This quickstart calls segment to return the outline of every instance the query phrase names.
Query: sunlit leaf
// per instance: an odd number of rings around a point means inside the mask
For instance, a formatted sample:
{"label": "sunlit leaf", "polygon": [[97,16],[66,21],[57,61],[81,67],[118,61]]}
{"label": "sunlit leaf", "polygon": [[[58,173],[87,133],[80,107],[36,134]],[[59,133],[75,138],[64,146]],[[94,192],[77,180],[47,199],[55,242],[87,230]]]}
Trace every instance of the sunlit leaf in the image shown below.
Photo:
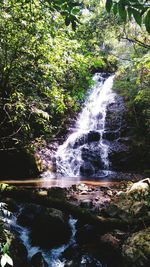
{"label": "sunlit leaf", "polygon": [[12,266],[13,266],[13,261],[9,255],[5,253],[5,254],[2,255],[1,260],[1,267],[5,267],[6,264],[8,264]]}

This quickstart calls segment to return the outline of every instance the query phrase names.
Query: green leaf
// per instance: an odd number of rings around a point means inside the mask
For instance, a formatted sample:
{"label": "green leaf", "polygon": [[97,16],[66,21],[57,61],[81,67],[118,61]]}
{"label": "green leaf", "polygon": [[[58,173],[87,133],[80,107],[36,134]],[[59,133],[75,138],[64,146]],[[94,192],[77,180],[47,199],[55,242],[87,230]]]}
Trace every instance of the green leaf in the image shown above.
{"label": "green leaf", "polygon": [[126,22],[127,16],[127,12],[125,6],[122,2],[119,2],[118,7],[119,15],[124,22]]}
{"label": "green leaf", "polygon": [[145,20],[144,21],[147,32],[150,33],[150,10],[149,10],[146,15],[145,18]]}
{"label": "green leaf", "polygon": [[4,254],[7,253],[8,253],[9,249],[9,244],[8,243],[4,243],[6,244],[2,247],[4,248],[2,249]]}
{"label": "green leaf", "polygon": [[128,7],[127,13],[128,11],[128,17],[130,21],[132,17],[132,8]]}
{"label": "green leaf", "polygon": [[67,10],[68,12],[68,7],[67,3],[65,3],[61,6],[61,10],[66,11]]}
{"label": "green leaf", "polygon": [[112,0],[106,0],[106,8],[107,12],[110,12],[113,4]]}
{"label": "green leaf", "polygon": [[118,3],[114,3],[113,7],[113,11],[114,15],[116,15],[118,11]]}
{"label": "green leaf", "polygon": [[80,8],[76,7],[74,7],[71,11],[72,14],[74,15],[78,15],[80,12]]}
{"label": "green leaf", "polygon": [[138,25],[139,24],[141,27],[142,17],[141,15],[140,12],[135,9],[132,8],[132,13],[134,18]]}

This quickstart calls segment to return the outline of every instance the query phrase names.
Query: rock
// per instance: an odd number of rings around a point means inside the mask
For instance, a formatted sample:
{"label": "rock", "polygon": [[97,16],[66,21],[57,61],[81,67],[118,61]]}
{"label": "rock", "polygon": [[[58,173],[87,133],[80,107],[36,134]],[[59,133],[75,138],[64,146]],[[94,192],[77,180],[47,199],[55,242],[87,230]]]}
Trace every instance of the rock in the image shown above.
{"label": "rock", "polygon": [[48,264],[45,260],[41,252],[38,252],[32,256],[31,261],[31,267],[48,267]]}
{"label": "rock", "polygon": [[28,253],[26,247],[25,247],[20,239],[13,237],[13,238],[10,245],[9,249],[10,255],[13,261],[14,265],[14,267],[29,267],[28,262]]}
{"label": "rock", "polygon": [[52,198],[56,198],[64,200],[66,199],[66,192],[67,192],[65,188],[55,187],[51,187],[53,188],[48,189],[48,196]]}
{"label": "rock", "polygon": [[126,171],[128,168],[130,160],[130,153],[129,148],[128,146],[121,143],[120,141],[116,140],[117,141],[109,142],[109,146],[108,157],[110,162],[113,169],[113,170],[118,171]]}
{"label": "rock", "polygon": [[101,254],[103,259],[108,263],[108,266],[117,267],[124,266],[122,262],[121,249],[121,241],[114,232],[112,233],[108,233],[101,236],[99,240],[99,246],[98,244],[99,249],[99,253]]}
{"label": "rock", "polygon": [[128,267],[132,266],[137,267],[149,267],[150,265],[150,227],[148,227],[148,228],[135,233],[130,236],[125,243],[122,248],[122,254],[126,263],[126,266]]}
{"label": "rock", "polygon": [[94,267],[101,267],[102,265],[100,261],[94,258],[94,256],[84,252],[82,248],[80,246],[76,245],[71,245],[73,246],[68,247],[64,252],[62,256],[63,256],[63,260],[65,260],[65,267],[77,267],[81,266]]}
{"label": "rock", "polygon": [[89,162],[84,162],[80,167],[80,171],[81,175],[85,176],[86,175],[93,175],[95,171],[93,165]]}
{"label": "rock", "polygon": [[85,244],[89,243],[90,244],[92,242],[96,242],[98,236],[97,233],[96,229],[92,226],[87,224],[85,225],[84,225],[80,227],[79,226],[76,233],[76,237],[75,235],[77,242],[78,243],[81,245],[81,244]]}
{"label": "rock", "polygon": [[128,189],[127,194],[137,195],[146,196],[150,193],[150,178],[146,178],[144,179],[139,181],[135,183]]}
{"label": "rock", "polygon": [[88,192],[89,188],[88,186],[82,183],[78,185],[76,185],[76,190],[82,191],[86,192],[84,191]]}
{"label": "rock", "polygon": [[78,147],[83,145],[87,143],[88,142],[88,138],[86,134],[85,134],[81,136],[76,139],[74,144],[73,147],[74,149],[78,148]]}
{"label": "rock", "polygon": [[90,131],[88,134],[88,142],[96,142],[100,140],[100,133],[95,131]]}
{"label": "rock", "polygon": [[82,200],[80,204],[80,207],[89,209],[92,208],[93,204],[91,200],[87,199],[83,200]]}
{"label": "rock", "polygon": [[17,212],[18,210],[18,206],[16,202],[16,201],[11,198],[5,198],[5,203],[7,203],[7,209],[12,212]]}
{"label": "rock", "polygon": [[101,157],[101,148],[97,145],[89,144],[89,146],[88,147],[84,147],[82,148],[82,152],[81,156],[84,162],[87,163],[91,164],[95,171],[99,171],[98,170],[103,168],[103,163]]}
{"label": "rock", "polygon": [[61,245],[68,242],[71,235],[71,232],[70,227],[68,223],[68,218],[59,210],[51,208],[46,208],[42,206],[38,205],[30,204],[26,204],[21,211],[18,217],[18,223],[29,228],[31,231],[30,230],[30,235],[31,243],[36,246],[40,246],[42,248],[50,248]]}
{"label": "rock", "polygon": [[111,131],[107,130],[109,131],[105,131],[103,135],[103,139],[108,139],[106,140],[112,141],[117,140],[115,139],[119,138],[119,131]]}
{"label": "rock", "polygon": [[105,247],[105,249],[110,251],[111,250],[118,250],[120,246],[120,240],[115,237],[115,236],[110,233],[108,233],[106,234],[102,236],[101,235],[100,241],[103,247],[104,245]]}
{"label": "rock", "polygon": [[[16,179],[16,177],[19,177],[19,179],[23,178],[21,179],[32,177],[37,177],[39,174],[38,168],[34,157],[32,154],[23,149],[19,149],[21,150],[5,150],[0,151],[0,159],[1,165],[0,178],[5,179],[12,179]],[[7,163],[7,169],[6,166],[6,161]]]}

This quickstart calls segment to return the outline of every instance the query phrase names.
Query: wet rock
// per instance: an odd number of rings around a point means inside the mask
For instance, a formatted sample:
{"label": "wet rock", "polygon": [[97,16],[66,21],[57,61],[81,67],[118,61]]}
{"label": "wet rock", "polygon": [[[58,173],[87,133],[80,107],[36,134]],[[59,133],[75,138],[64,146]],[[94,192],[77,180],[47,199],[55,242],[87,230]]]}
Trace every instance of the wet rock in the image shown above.
{"label": "wet rock", "polygon": [[89,199],[84,199],[86,200],[82,200],[80,203],[80,207],[84,208],[91,209],[93,205],[92,201]]}
{"label": "wet rock", "polygon": [[11,198],[5,198],[5,203],[7,203],[7,207],[9,211],[13,212],[17,212],[18,210],[18,206],[16,202],[16,201]]}
{"label": "wet rock", "polygon": [[87,147],[83,147],[82,150],[82,156],[81,154],[83,161],[84,159],[85,164],[87,162],[91,163],[93,167],[97,170],[102,168],[103,167],[103,163],[101,157],[101,152],[100,147],[96,146],[89,146]]}
{"label": "wet rock", "polygon": [[150,265],[150,227],[148,227],[148,228],[135,233],[127,239],[127,240],[123,246],[122,250],[122,254],[126,263],[126,267],[134,266],[135,267],[149,267]]}
{"label": "wet rock", "polygon": [[26,248],[22,243],[20,239],[14,237],[11,242],[9,249],[10,255],[13,261],[14,265],[14,267],[29,267],[28,260],[28,253]]}
{"label": "wet rock", "polygon": [[98,235],[96,229],[92,226],[87,224],[85,225],[84,225],[80,227],[79,226],[76,233],[76,237],[75,235],[77,243],[79,243],[81,245],[93,242],[95,243],[98,237]]}
{"label": "wet rock", "polygon": [[126,171],[128,168],[130,157],[129,147],[125,145],[118,141],[113,141],[115,142],[109,142],[109,146],[108,157],[110,162],[113,169],[113,170],[120,171]]}
{"label": "wet rock", "polygon": [[66,194],[67,192],[65,188],[55,187],[51,187],[53,188],[48,189],[48,196],[52,198],[56,198],[64,200],[66,199]]}
{"label": "wet rock", "polygon": [[85,135],[80,136],[82,137],[77,138],[73,146],[74,149],[78,148],[78,147],[83,145],[87,143],[88,141],[88,137],[85,133]]}
{"label": "wet rock", "polygon": [[100,140],[100,133],[95,131],[90,131],[88,134],[88,142],[96,142]]}
{"label": "wet rock", "polygon": [[94,256],[84,252],[84,251],[80,246],[76,245],[73,245],[71,246],[65,250],[62,256],[62,257],[64,261],[64,267],[77,267],[81,266],[94,267],[101,267],[102,265],[100,261],[95,258],[94,257]]}
{"label": "wet rock", "polygon": [[103,163],[101,157],[101,151],[99,146],[97,145],[90,144],[87,146],[82,148],[81,154],[82,160],[85,162],[81,165],[80,170],[81,175],[91,175],[95,174],[98,170],[103,168]]}
{"label": "wet rock", "polygon": [[103,135],[103,139],[108,139],[106,140],[112,141],[117,140],[115,139],[119,138],[119,131],[111,131],[107,130],[109,131],[105,131]]}
{"label": "wet rock", "polygon": [[41,252],[38,252],[32,256],[31,261],[31,267],[48,267],[48,264],[45,260]]}
{"label": "wet rock", "polygon": [[93,166],[90,162],[84,162],[80,167],[80,171],[81,175],[84,175],[82,176],[87,175],[91,175],[95,173],[95,170]]}
{"label": "wet rock", "polygon": [[31,204],[26,204],[21,211],[18,217],[18,223],[29,228],[31,231],[30,230],[30,235],[31,243],[36,246],[39,246],[43,248],[49,248],[61,245],[62,244],[67,243],[70,237],[71,233],[70,227],[68,223],[68,218],[59,210],[51,208],[46,208],[42,206]]}

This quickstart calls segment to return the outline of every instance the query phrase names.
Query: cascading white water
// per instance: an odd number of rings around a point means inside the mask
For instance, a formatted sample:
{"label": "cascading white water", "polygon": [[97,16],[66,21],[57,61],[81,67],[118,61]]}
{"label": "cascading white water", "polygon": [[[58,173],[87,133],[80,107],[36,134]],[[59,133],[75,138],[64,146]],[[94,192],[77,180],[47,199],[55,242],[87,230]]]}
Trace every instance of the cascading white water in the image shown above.
{"label": "cascading white water", "polygon": [[[107,107],[110,103],[114,103],[115,99],[115,94],[112,90],[113,81],[114,75],[113,75],[106,79],[104,79],[102,74],[96,73],[93,78],[95,84],[91,91],[91,92],[85,104],[85,106],[80,114],[75,126],[74,131],[68,138],[63,145],[59,146],[58,150],[56,154],[56,159],[57,173],[62,176],[77,177],[81,175],[80,171],[84,163],[83,149],[88,149],[89,143],[90,143],[90,147],[91,151],[95,147],[95,143],[98,149],[99,147],[99,152],[102,164],[103,164],[103,170],[109,170],[108,149],[108,145],[104,142],[103,138],[103,134],[105,130],[105,123]],[[90,142],[89,140],[89,133],[94,133],[98,138],[97,142]]]}
{"label": "cascading white water", "polygon": [[71,237],[68,243],[61,246],[60,247],[49,250],[44,250],[38,247],[32,246],[30,240],[29,235],[30,231],[28,228],[21,226],[18,224],[15,216],[11,216],[11,218],[6,218],[5,221],[8,225],[12,227],[19,235],[19,236],[22,241],[28,252],[28,258],[31,259],[33,255],[37,253],[37,252],[41,252],[49,267],[63,267],[65,266],[65,262],[64,260],[60,260],[60,258],[62,254],[67,248],[75,243],[76,225],[77,220],[73,218],[70,215],[69,222],[69,223],[72,233]]}

